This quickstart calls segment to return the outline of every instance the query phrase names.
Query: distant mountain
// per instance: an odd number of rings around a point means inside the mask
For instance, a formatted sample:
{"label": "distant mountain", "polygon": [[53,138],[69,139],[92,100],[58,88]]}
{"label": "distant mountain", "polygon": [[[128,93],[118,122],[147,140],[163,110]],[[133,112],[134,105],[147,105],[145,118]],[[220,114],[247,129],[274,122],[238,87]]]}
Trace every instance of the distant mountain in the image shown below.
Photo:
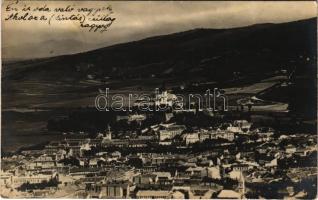
{"label": "distant mountain", "polygon": [[[57,102],[57,106],[74,105],[77,99],[83,100],[76,105],[81,106],[86,105],[84,99],[90,94],[94,95],[106,84],[113,89],[122,87],[139,88],[146,86],[150,89],[171,80],[175,82],[174,87],[184,83],[192,90],[197,91],[215,87],[223,88],[230,87],[240,87],[244,85],[257,83],[261,80],[283,74],[290,77],[286,87],[279,84],[259,96],[261,99],[289,103],[289,109],[299,116],[304,116],[304,119],[315,119],[317,98],[316,63],[317,48],[316,33],[317,29],[316,18],[280,24],[260,24],[246,27],[227,29],[197,29],[173,34],[154,37],[132,42],[111,46],[82,53],[38,59],[4,63],[2,70],[2,104],[6,107],[53,105]],[[66,52],[72,42],[64,41],[65,50]],[[34,52],[28,52],[36,55],[40,50],[34,49]],[[190,88],[198,83],[203,86]],[[53,45],[54,41],[47,42]],[[94,100],[86,100],[90,103]]]}
{"label": "distant mountain", "polygon": [[[315,60],[316,52],[316,18],[280,24],[260,24],[246,27],[227,29],[197,29],[179,33],[148,38],[143,40],[120,44],[82,53],[32,61],[28,61],[26,66],[7,68],[2,75],[5,79],[28,80],[63,81],[78,81],[87,78],[88,74],[97,79],[105,77],[118,78],[139,78],[155,76],[160,77],[169,77],[191,79],[201,78],[207,80],[220,81],[233,78],[233,73],[238,72],[244,76],[262,74],[283,69],[291,71],[299,64],[300,57],[309,57]],[[299,67],[297,73],[311,73],[315,71],[315,65],[307,64]],[[65,45],[65,51],[70,48],[67,42],[63,42],[56,45]],[[28,52],[36,55],[39,50]],[[54,41],[47,43],[53,45]]]}

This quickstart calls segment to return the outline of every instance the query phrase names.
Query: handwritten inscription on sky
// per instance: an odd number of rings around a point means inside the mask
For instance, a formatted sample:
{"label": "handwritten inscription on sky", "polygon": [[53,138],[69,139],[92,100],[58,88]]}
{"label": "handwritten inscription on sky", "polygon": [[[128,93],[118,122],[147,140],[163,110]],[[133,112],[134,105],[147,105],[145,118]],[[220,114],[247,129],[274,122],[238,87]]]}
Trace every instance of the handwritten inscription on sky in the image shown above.
{"label": "handwritten inscription on sky", "polygon": [[75,24],[82,28],[87,30],[90,32],[98,32],[103,33],[109,29],[116,19],[113,15],[114,12],[111,5],[107,5],[99,7],[89,7],[81,5],[70,4],[61,6],[55,5],[49,5],[45,3],[37,3],[35,4],[29,1],[16,1],[12,2],[7,2],[4,6],[4,14],[3,19],[6,21],[11,21],[29,23],[41,23],[45,23],[50,26],[54,25],[58,23],[60,24],[64,23],[65,24],[70,23]]}

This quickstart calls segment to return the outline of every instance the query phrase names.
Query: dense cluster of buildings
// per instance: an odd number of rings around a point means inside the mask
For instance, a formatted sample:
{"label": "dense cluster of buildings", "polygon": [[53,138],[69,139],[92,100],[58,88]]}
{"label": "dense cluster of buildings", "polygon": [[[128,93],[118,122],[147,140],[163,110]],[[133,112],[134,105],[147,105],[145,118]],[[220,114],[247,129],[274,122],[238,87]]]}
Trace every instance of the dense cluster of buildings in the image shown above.
{"label": "dense cluster of buildings", "polygon": [[[193,112],[189,111],[166,112],[162,121],[137,130],[115,133],[109,125],[105,131],[97,133],[94,137],[81,131],[77,134],[66,134],[64,139],[57,141],[51,141],[42,147],[21,151],[12,156],[3,157],[0,180],[2,197],[40,197],[63,198],[92,198],[179,199],[203,199],[284,198],[311,198],[315,193],[308,186],[316,187],[317,175],[317,140],[316,135],[301,133],[293,135],[276,131],[273,128],[254,126],[252,122],[244,119],[228,120],[214,126],[192,127],[185,123],[181,123],[173,119],[181,112]],[[135,123],[141,126],[148,116],[144,113],[129,114],[124,116],[117,116],[116,120],[128,124]]]}

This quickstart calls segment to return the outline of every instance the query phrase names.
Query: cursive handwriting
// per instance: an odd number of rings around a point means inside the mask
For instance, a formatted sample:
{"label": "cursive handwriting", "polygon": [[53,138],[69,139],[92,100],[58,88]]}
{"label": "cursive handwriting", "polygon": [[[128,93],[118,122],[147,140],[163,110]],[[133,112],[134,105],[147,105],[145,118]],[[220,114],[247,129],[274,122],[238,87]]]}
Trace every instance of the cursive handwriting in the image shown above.
{"label": "cursive handwriting", "polygon": [[117,18],[113,17],[114,12],[111,6],[109,5],[98,7],[88,7],[71,4],[66,5],[62,6],[49,5],[45,3],[41,4],[37,3],[36,5],[26,2],[14,1],[16,2],[9,2],[5,7],[4,20],[7,21],[35,22],[42,23],[46,23],[49,25],[56,23],[68,23],[66,22],[78,23],[79,27],[87,30],[90,32],[98,32],[103,33],[109,29],[116,19]]}

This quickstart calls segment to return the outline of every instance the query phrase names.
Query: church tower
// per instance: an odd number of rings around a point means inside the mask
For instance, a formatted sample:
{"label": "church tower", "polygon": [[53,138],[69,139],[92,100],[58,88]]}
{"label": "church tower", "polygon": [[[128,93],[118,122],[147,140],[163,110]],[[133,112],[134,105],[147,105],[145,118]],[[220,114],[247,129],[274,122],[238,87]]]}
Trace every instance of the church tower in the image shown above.
{"label": "church tower", "polygon": [[109,123],[108,126],[108,127],[106,132],[103,138],[103,140],[112,140],[112,134]]}
{"label": "church tower", "polygon": [[238,181],[239,181],[238,186],[238,192],[240,193],[241,197],[241,199],[246,199],[245,194],[245,180],[243,172],[240,172],[240,177]]}

